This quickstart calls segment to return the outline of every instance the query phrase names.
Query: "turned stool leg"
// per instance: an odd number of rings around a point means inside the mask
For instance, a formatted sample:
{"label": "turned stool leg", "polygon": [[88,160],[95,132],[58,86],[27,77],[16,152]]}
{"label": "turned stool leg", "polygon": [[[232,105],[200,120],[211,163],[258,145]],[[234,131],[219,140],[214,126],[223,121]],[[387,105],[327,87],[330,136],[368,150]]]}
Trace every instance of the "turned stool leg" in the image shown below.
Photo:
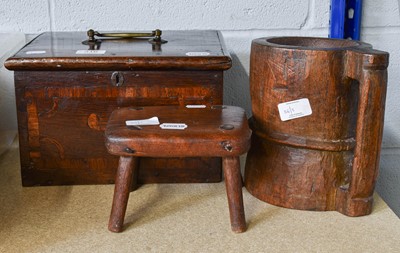
{"label": "turned stool leg", "polygon": [[123,227],[124,218],[132,183],[133,173],[137,174],[137,162],[138,158],[134,157],[127,157],[121,156],[119,160],[119,164],[116,176],[112,208],[109,222],[108,229],[113,232],[121,232]]}
{"label": "turned stool leg", "polygon": [[245,213],[244,212],[242,190],[242,180],[240,170],[240,162],[239,157],[223,157],[223,169],[225,177],[225,181],[229,207],[230,215],[231,227],[233,232],[239,233],[244,232],[246,229]]}

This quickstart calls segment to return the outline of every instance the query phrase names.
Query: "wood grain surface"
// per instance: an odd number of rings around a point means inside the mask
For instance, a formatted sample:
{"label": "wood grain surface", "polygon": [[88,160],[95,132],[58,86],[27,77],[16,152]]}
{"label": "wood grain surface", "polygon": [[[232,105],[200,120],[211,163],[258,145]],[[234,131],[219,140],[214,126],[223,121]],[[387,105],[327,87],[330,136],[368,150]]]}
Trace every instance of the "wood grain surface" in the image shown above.
{"label": "wood grain surface", "polygon": [[[272,204],[290,208],[312,210],[335,210],[350,216],[368,215],[371,211],[375,182],[379,167],[379,157],[383,126],[387,78],[388,53],[374,50],[368,44],[354,41],[316,38],[282,37],[280,38],[262,38],[254,40],[252,44],[250,82],[253,116],[251,124],[254,132],[251,149],[248,153],[245,176],[245,185],[254,196]],[[303,98],[308,98],[312,109],[312,115],[286,121],[281,121],[278,109],[278,104]]]}
{"label": "wood grain surface", "polygon": [[[244,232],[246,228],[242,191],[242,180],[239,156],[249,151],[251,134],[244,109],[232,106],[211,106],[204,108],[188,108],[181,106],[149,106],[147,107],[129,107],[116,110],[112,113],[106,126],[105,135],[107,150],[112,154],[120,157],[115,183],[115,190],[109,224],[109,230],[113,232],[122,232],[125,213],[133,178],[132,174],[136,174],[137,166],[137,161],[145,157],[204,157],[213,156],[222,157],[229,211],[232,231],[238,233]],[[155,115],[158,119],[161,125],[127,125],[126,120],[137,120],[141,121],[154,117]],[[186,127],[182,129],[162,129],[163,124],[175,125],[183,123]]]}
{"label": "wood grain surface", "polygon": [[[104,55],[77,55],[75,51],[90,49],[81,42],[87,39],[84,32],[65,32],[43,33],[5,62],[7,68],[15,71],[15,83],[21,158],[22,182],[24,186],[45,185],[96,184],[113,183],[118,161],[116,157],[109,155],[104,146],[104,130],[109,116],[115,108],[129,106],[170,105],[204,104],[210,105],[223,103],[223,70],[231,68],[231,58],[224,48],[220,34],[215,31],[165,31],[163,37],[169,41],[160,48],[154,48],[147,40],[133,39],[114,40],[104,39],[98,49],[105,50]],[[138,179],[139,183],[216,182],[222,180],[221,158],[204,157],[182,159],[178,157],[157,159],[143,158],[140,164]],[[186,52],[207,52],[207,56],[187,56]]]}

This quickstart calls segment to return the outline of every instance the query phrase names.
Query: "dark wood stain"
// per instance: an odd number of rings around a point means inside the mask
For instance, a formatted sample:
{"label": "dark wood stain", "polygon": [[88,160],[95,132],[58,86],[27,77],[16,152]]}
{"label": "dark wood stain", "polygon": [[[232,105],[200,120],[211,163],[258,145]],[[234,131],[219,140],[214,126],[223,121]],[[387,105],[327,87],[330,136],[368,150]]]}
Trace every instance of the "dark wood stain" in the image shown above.
{"label": "dark wood stain", "polygon": [[[169,41],[156,50],[145,40],[103,40],[100,49],[106,51],[104,55],[76,55],[77,50],[90,49],[81,43],[86,37],[85,33],[75,32],[44,33],[38,37],[5,62],[7,68],[15,71],[15,84],[19,130],[22,182],[24,186],[46,185],[94,184],[113,183],[118,159],[108,154],[104,146],[104,130],[109,116],[115,108],[132,106],[206,104],[204,105],[223,104],[223,71],[231,67],[231,59],[223,48],[218,31],[165,31],[163,37]],[[141,160],[138,179],[139,183],[172,182],[217,182],[221,180],[221,158],[190,158],[184,159],[177,158],[145,158]],[[208,52],[210,56],[186,56],[185,52]],[[44,50],[45,54],[27,54],[27,52]]]}
{"label": "dark wood stain", "polygon": [[[125,213],[130,190],[136,188],[137,182],[131,180],[136,177],[138,165],[144,157],[160,156],[165,157],[222,157],[230,217],[232,231],[240,233],[246,231],[246,225],[242,193],[242,181],[239,156],[247,152],[250,146],[251,131],[248,125],[246,114],[242,108],[230,106],[218,107],[209,106],[201,109],[186,108],[182,106],[148,106],[139,110],[129,107],[116,110],[112,113],[107,124],[105,132],[106,141],[105,145],[110,153],[120,157],[118,170],[116,176],[113,202],[108,229],[113,232],[122,232]],[[171,129],[161,129],[159,125],[146,125],[136,129],[128,128],[125,121],[131,119],[146,119],[154,116],[158,115],[160,123],[177,123],[186,124],[187,128],[183,130]],[[230,125],[228,129],[220,128],[226,125]]]}

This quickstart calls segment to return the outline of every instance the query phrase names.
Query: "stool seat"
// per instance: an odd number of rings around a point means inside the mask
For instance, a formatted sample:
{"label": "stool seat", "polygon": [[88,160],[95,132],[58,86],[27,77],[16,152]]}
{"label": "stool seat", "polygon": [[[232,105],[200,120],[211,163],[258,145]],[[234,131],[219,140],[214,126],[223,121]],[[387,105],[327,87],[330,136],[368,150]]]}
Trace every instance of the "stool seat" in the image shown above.
{"label": "stool seat", "polygon": [[[181,106],[150,106],[146,107],[130,107],[117,109],[110,116],[105,132],[106,146],[110,154],[120,156],[116,178],[113,202],[108,229],[113,232],[121,232],[130,191],[136,185],[139,157],[222,157],[222,167],[224,171],[232,231],[237,232],[242,232],[246,230],[242,193],[242,179],[240,171],[239,155],[246,153],[250,147],[251,130],[249,129],[245,112],[242,108],[231,106],[214,106],[203,108],[188,108]],[[163,129],[158,125],[127,126],[126,120],[143,120],[157,116],[160,123],[185,124],[186,128],[182,129]]]}
{"label": "stool seat", "polygon": [[[151,107],[142,107],[122,108],[114,111],[111,116],[108,123],[105,134],[107,138],[106,144],[108,151],[112,154],[121,156],[126,155],[144,157],[205,157],[210,156],[214,157],[237,156],[247,152],[250,146],[249,140],[251,132],[247,124],[247,119],[244,111],[241,107],[227,106],[214,106],[207,108],[189,108],[177,106],[153,106]],[[183,123],[187,125],[187,128],[183,130],[163,130],[157,125],[142,126],[139,128],[127,127],[124,121],[134,119],[144,119],[156,116],[159,118],[160,123]],[[171,144],[174,145],[172,149]]]}

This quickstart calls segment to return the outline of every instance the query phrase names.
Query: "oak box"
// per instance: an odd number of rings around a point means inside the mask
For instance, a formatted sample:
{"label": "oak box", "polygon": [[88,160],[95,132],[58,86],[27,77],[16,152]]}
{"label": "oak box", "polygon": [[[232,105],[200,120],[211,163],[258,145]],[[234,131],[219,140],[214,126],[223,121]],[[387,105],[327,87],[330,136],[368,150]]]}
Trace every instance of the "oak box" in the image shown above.
{"label": "oak box", "polygon": [[[109,116],[113,110],[119,107],[155,105],[183,105],[194,104],[217,105],[223,103],[223,72],[231,67],[231,59],[223,46],[221,35],[216,31],[164,31],[161,37],[164,41],[145,38],[104,38],[89,41],[85,32],[48,32],[40,35],[4,63],[7,68],[15,71],[15,85],[21,164],[22,182],[24,186],[45,185],[96,184],[113,183],[119,159],[108,154],[104,144],[104,130]],[[202,182],[217,182],[221,180],[221,160],[217,158],[181,158],[152,158],[142,159],[139,171],[139,183]]]}

